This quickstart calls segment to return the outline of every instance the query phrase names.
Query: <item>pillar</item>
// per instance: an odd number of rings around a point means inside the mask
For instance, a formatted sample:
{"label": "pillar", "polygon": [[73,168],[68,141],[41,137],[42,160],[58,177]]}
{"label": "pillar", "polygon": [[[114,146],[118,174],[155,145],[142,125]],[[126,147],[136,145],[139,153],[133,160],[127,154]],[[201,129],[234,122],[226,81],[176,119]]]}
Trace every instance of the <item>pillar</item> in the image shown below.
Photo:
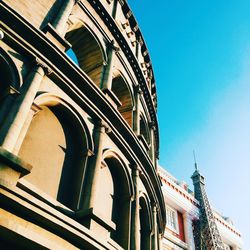
{"label": "pillar", "polygon": [[103,71],[101,79],[100,88],[105,91],[106,90],[111,90],[112,84],[112,70],[114,62],[114,53],[118,52],[119,48],[115,46],[115,43],[113,39],[111,42],[107,44],[107,51],[106,49],[108,59],[107,60],[103,67]]}
{"label": "pillar", "polygon": [[140,171],[138,166],[133,166],[132,169],[132,176],[134,188],[134,199],[132,203],[131,220],[131,250],[140,250],[140,215],[139,208],[140,210],[139,199],[139,173]]}
{"label": "pillar", "polygon": [[95,149],[94,147],[94,154],[92,157],[86,173],[86,183],[84,187],[84,195],[83,210],[87,210],[93,208],[94,208],[97,189],[98,180],[99,176],[99,169],[101,165],[103,148],[103,144],[105,137],[105,131],[107,127],[105,126],[103,122],[99,122],[95,125],[93,133]]}
{"label": "pillar", "polygon": [[191,216],[186,212],[183,215],[184,228],[185,242],[186,242],[188,246],[188,250],[195,250],[194,239],[193,231],[192,220]]}
{"label": "pillar", "polygon": [[153,231],[153,241],[152,248],[153,250],[157,250],[159,249],[158,246],[158,230],[157,215],[157,207],[155,203],[153,206],[153,229],[152,227]]}
{"label": "pillar", "polygon": [[52,24],[55,29],[58,33],[62,35],[65,29],[65,26],[69,17],[70,13],[71,14],[74,4],[78,1],[74,0],[65,0],[67,1],[63,1],[63,3],[57,15]]}
{"label": "pillar", "polygon": [[1,135],[2,147],[11,152],[12,152],[17,142],[20,132],[21,134],[22,127],[26,120],[28,116],[33,102],[41,84],[42,80],[45,75],[45,66],[38,63],[33,69],[29,75],[22,88],[22,92],[18,98],[17,98],[15,103],[12,108],[6,120],[4,125],[1,129]]}
{"label": "pillar", "polygon": [[116,19],[116,15],[117,9],[118,0],[114,0],[113,3],[112,16],[115,20]]}
{"label": "pillar", "polygon": [[135,105],[133,113],[133,130],[136,135],[139,135],[140,133],[140,114],[139,110],[140,112],[139,106],[140,108],[140,95],[142,95],[142,92],[138,84],[134,89],[135,99]]}
{"label": "pillar", "polygon": [[156,128],[154,124],[154,123],[151,122],[149,125],[150,127],[150,157],[153,163],[154,165],[155,163],[155,139],[154,132]]}

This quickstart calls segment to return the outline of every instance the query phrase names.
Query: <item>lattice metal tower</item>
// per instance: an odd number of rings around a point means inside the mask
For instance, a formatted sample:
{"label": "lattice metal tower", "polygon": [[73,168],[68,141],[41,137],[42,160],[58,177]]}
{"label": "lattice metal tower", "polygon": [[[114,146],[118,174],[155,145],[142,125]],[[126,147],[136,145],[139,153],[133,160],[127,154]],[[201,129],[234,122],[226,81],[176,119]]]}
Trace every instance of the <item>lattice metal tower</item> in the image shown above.
{"label": "lattice metal tower", "polygon": [[195,162],[195,171],[191,177],[193,181],[195,197],[200,203],[200,215],[198,220],[194,222],[194,234],[195,246],[196,250],[223,250],[225,249],[215,221],[213,213],[211,208],[206,194],[205,187],[204,177],[200,173],[197,167],[197,165]]}

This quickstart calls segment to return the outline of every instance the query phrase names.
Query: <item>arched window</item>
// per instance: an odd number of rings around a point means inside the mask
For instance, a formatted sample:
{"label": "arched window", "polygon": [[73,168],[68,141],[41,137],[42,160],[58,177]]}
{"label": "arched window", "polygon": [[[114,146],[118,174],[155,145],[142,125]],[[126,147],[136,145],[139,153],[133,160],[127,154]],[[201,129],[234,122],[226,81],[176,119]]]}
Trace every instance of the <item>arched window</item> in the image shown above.
{"label": "arched window", "polygon": [[3,56],[3,55],[0,54],[0,100],[2,100],[5,96],[11,85],[12,83],[13,85],[13,77],[11,69]]}
{"label": "arched window", "polygon": [[[0,48],[0,118],[3,118],[7,115],[6,114],[9,110],[12,100],[7,100],[8,95],[17,93],[19,88],[20,88],[21,83],[21,79],[18,71],[14,63],[10,57],[7,52]],[[3,119],[0,119],[0,125],[2,121],[2,120]]]}
{"label": "arched window", "polygon": [[150,138],[148,128],[145,121],[143,117],[141,115],[140,120],[140,134],[139,138],[140,138],[147,151],[149,150],[150,142]]}
{"label": "arched window", "polygon": [[83,23],[79,22],[72,25],[67,32],[65,38],[71,43],[72,47],[73,54],[69,51],[69,56],[76,55],[77,63],[82,70],[90,77],[97,86],[100,86],[100,82],[102,71],[104,59],[103,58],[103,54],[100,45],[94,35],[85,27]]}
{"label": "arched window", "polygon": [[41,106],[41,110],[34,116],[24,139],[19,152],[19,156],[24,160],[33,166],[31,173],[24,178],[32,184],[60,202],[72,209],[78,209],[80,201],[80,190],[86,159],[84,155],[88,147],[86,138],[76,117],[62,105],[59,104],[54,106]]}
{"label": "arched window", "polygon": [[7,90],[9,93],[10,88],[17,89],[19,89],[21,82],[20,76],[15,64],[14,63],[10,56],[9,56],[7,52],[5,52],[1,47],[0,49],[0,98],[2,98],[6,92]]}
{"label": "arched window", "polygon": [[126,249],[128,248],[130,215],[130,191],[128,185],[128,181],[120,162],[114,158],[106,158],[105,160],[106,166],[101,168],[100,173],[100,180],[98,184],[98,201],[100,206],[104,209],[105,213],[103,216],[106,221],[111,221],[116,226],[112,231],[111,229],[110,237],[123,248]]}
{"label": "arched window", "polygon": [[118,109],[119,111],[130,127],[132,127],[133,119],[132,113],[133,107],[133,101],[131,95],[131,93],[126,83],[123,78],[120,75],[113,78],[112,82],[112,86],[111,90],[113,91],[119,100],[121,104],[120,108],[119,106]]}
{"label": "arched window", "polygon": [[140,197],[139,203],[140,205],[140,249],[143,250],[150,250],[151,248],[151,222],[150,217],[151,219],[149,207],[144,197]]}

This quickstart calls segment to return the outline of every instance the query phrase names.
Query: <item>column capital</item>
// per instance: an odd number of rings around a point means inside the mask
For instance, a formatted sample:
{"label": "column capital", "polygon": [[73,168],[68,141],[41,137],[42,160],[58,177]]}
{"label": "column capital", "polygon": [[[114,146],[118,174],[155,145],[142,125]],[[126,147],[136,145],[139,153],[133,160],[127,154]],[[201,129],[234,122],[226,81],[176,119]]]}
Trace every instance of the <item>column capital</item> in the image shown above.
{"label": "column capital", "polygon": [[94,124],[94,125],[96,129],[100,129],[100,131],[104,133],[104,132],[106,133],[110,133],[112,131],[110,127],[106,122],[102,120],[97,120],[99,121],[95,121]]}
{"label": "column capital", "polygon": [[50,75],[52,72],[52,70],[43,62],[38,58],[35,58],[33,61],[33,63],[37,66],[42,68],[44,72],[45,75]]}
{"label": "column capital", "polygon": [[115,41],[116,40],[112,40],[110,41],[106,41],[106,45],[108,49],[111,49],[116,52],[120,51],[120,49],[117,45]]}
{"label": "column capital", "polygon": [[134,92],[141,95],[143,94],[143,92],[140,87],[139,84],[135,86],[134,87]]}
{"label": "column capital", "polygon": [[153,202],[151,206],[152,206],[153,210],[153,212],[158,212],[159,210],[159,205],[155,202]]}
{"label": "column capital", "polygon": [[156,130],[156,126],[155,121],[151,121],[150,123],[149,121],[149,128],[153,130],[154,132]]}
{"label": "column capital", "polygon": [[141,167],[134,163],[133,163],[131,164],[130,165],[131,169],[134,171],[138,171],[139,174],[142,172]]}

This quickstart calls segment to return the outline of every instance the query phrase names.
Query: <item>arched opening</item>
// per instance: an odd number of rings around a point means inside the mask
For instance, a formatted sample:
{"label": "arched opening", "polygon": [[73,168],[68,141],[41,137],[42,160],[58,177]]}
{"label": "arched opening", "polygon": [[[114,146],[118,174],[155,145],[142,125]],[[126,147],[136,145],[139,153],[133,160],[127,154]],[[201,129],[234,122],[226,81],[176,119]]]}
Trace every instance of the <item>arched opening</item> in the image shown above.
{"label": "arched opening", "polygon": [[105,160],[106,166],[101,168],[100,173],[100,179],[98,187],[98,192],[99,202],[105,211],[105,215],[103,215],[107,221],[114,223],[115,227],[110,233],[110,237],[123,248],[126,249],[128,248],[129,240],[130,211],[130,193],[128,185],[128,181],[120,162],[116,159],[112,157],[113,158],[106,158]]}
{"label": "arched opening", "polygon": [[4,50],[0,48],[0,126],[4,121],[4,119],[9,111],[13,101],[14,101],[12,97],[14,96],[13,94],[18,92],[19,89],[21,85],[21,79],[18,71],[14,63],[8,54]]}
{"label": "arched opening", "polygon": [[121,106],[117,108],[121,114],[126,121],[129,125],[131,127],[132,127],[133,119],[132,113],[133,109],[133,103],[130,90],[129,89],[126,83],[123,78],[120,75],[113,78],[112,83],[112,87],[111,89],[115,94],[119,100],[121,104]]}
{"label": "arched opening", "polygon": [[7,91],[13,83],[13,79],[12,72],[10,67],[3,56],[0,53],[0,101],[6,96],[7,92]]}
{"label": "arched opening", "polygon": [[145,121],[143,117],[141,115],[140,120],[140,136],[144,145],[145,145],[145,146],[148,151],[150,144],[150,138],[148,128]]}
{"label": "arched opening", "polygon": [[62,105],[59,104],[51,107],[46,106],[42,106],[40,111],[34,116],[24,139],[19,152],[19,156],[24,160],[33,166],[31,173],[24,178],[38,188],[63,204],[74,210],[78,209],[80,200],[81,184],[87,158],[83,154],[88,148],[86,137],[78,120],[71,112]]}
{"label": "arched opening", "polygon": [[[83,23],[79,22],[72,25],[67,32],[65,38],[70,42],[72,46],[72,50],[76,56],[77,62],[79,66],[93,81],[99,88],[102,71],[104,61],[102,52],[101,47],[97,40],[91,32],[85,27]],[[69,52],[69,56],[72,56],[73,54]],[[73,56],[72,58],[73,62],[75,59]]]}
{"label": "arched opening", "polygon": [[150,213],[147,202],[146,202],[145,198],[141,197],[139,201],[140,207],[140,249],[143,250],[150,250],[151,248],[151,228],[150,217],[151,219]]}
{"label": "arched opening", "polygon": [[66,53],[68,56],[68,58],[69,56],[78,67],[79,65],[78,60],[76,55],[72,49],[71,47],[70,49],[68,49]]}

